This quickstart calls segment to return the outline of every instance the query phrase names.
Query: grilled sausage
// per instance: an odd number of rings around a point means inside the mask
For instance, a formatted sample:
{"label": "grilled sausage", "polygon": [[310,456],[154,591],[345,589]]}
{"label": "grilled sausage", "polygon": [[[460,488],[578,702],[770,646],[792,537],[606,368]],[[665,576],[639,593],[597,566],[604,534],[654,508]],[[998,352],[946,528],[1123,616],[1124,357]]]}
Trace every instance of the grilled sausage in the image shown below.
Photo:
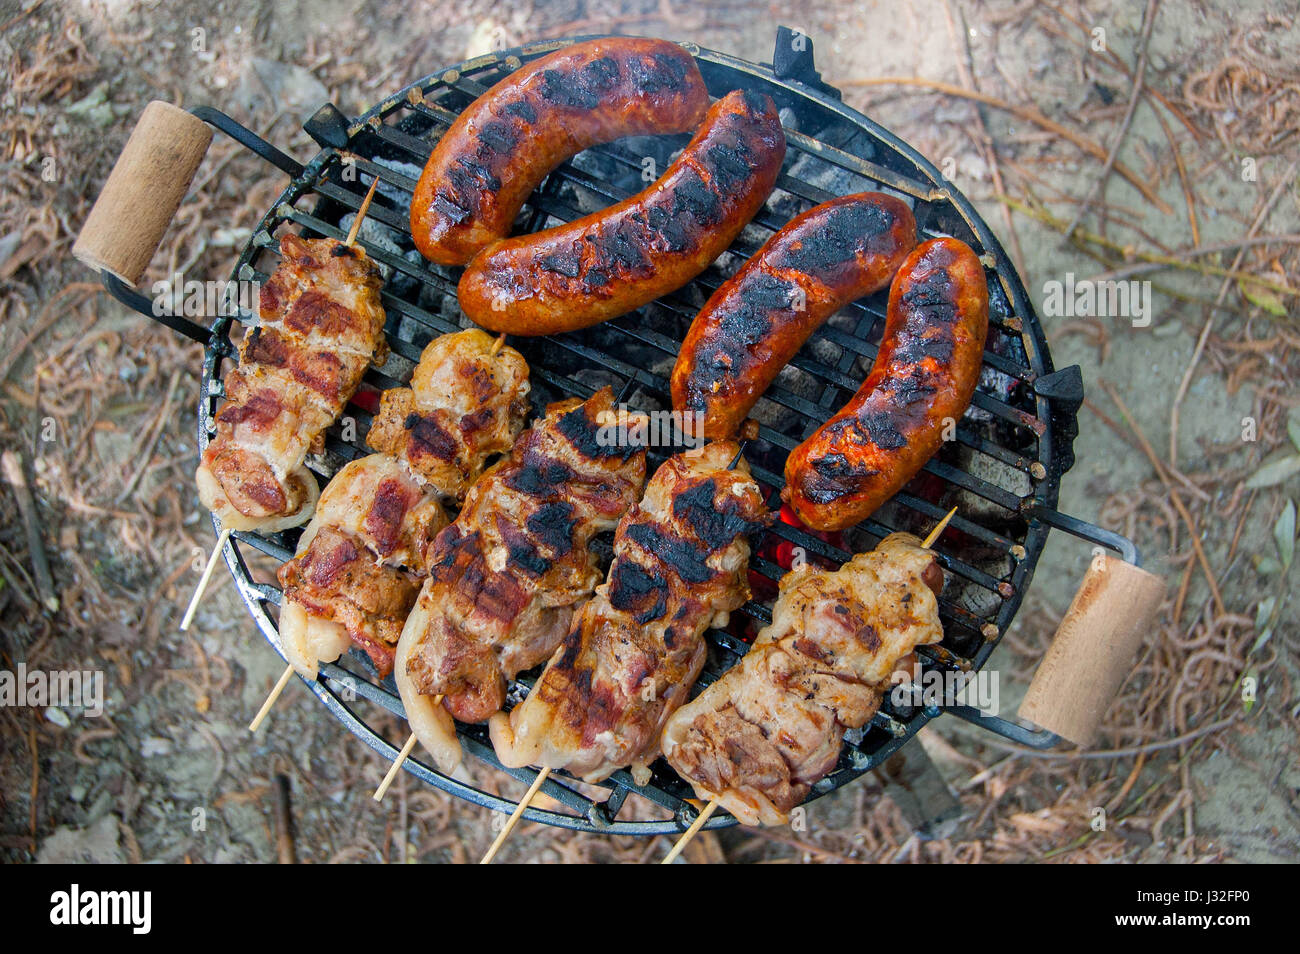
{"label": "grilled sausage", "polygon": [[574,44],[534,61],[498,83],[461,113],[437,144],[420,177],[411,206],[411,232],[423,256],[441,265],[464,265],[488,243],[505,237],[524,202],[550,171],[583,149],[630,135],[682,133],[696,128],[709,106],[708,93],[693,57],[675,43],[653,39],[615,38]]}
{"label": "grilled sausage", "polygon": [[969,404],[979,379],[988,322],[988,291],[983,269],[974,252],[963,241],[939,237],[917,247],[901,266],[890,292],[885,333],[873,368],[853,399],[787,457],[783,498],[806,525],[821,530],[840,530],[862,521],[907,483],[942,444],[946,419],[958,420]]}
{"label": "grilled sausage", "polygon": [[490,330],[518,335],[543,335],[579,329],[627,312],[685,285],[713,261],[731,242],[762,205],[775,184],[784,157],[785,140],[775,106],[767,96],[736,90],[714,104],[697,134],[659,180],[643,192],[602,211],[555,228],[498,242],[485,249],[469,264],[458,286],[460,306],[473,321]]}
{"label": "grilled sausage", "polygon": [[674,410],[702,415],[704,436],[714,440],[734,434],[758,399],[813,332],[833,313],[851,301],[885,288],[916,243],[916,224],[910,208],[901,200],[881,193],[864,193],[838,198],[814,207],[791,220],[712,295],[691,326],[670,376]]}

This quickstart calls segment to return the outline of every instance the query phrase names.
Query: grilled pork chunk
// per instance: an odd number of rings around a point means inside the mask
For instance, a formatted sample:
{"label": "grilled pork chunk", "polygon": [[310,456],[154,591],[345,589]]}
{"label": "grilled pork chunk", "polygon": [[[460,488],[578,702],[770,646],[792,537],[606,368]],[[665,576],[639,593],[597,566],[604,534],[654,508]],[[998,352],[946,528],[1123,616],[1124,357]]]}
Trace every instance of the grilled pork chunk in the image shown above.
{"label": "grilled pork chunk", "polygon": [[240,346],[240,362],[226,378],[226,399],[215,416],[217,433],[204,451],[196,476],[201,500],[229,529],[273,531],[302,524],[311,517],[320,488],[304,464],[307,453],[321,445],[325,429],[336,419],[357,388],[368,364],[385,361],[384,312],[380,302],[381,278],[377,267],[358,246],[348,247],[332,239],[304,239],[288,233],[281,238],[282,261],[260,292],[260,323],[247,332]]}
{"label": "grilled pork chunk", "polygon": [[930,552],[913,536],[897,533],[886,538],[873,552],[860,554],[834,572],[806,568],[788,573],[782,580],[771,624],[763,629],[742,661],[670,718],[663,733],[663,755],[703,800],[714,799],[746,825],[785,824],[791,809],[805,800],[813,784],[836,767],[845,730],[863,726],[876,712],[897,665],[919,645],[937,643],[943,636],[936,597],[943,577]]}
{"label": "grilled pork chunk", "polygon": [[607,387],[586,401],[570,400],[556,404],[517,441],[510,458],[495,465],[470,489],[458,518],[437,536],[429,557],[428,576],[398,644],[395,678],[413,731],[445,772],[461,758],[452,718],[480,723],[502,708],[510,678],[546,660],[567,631],[576,606],[590,595],[601,577],[587,546],[594,534],[613,528],[639,495],[646,474],[644,449],[603,445],[599,439],[601,415],[613,409],[613,395]]}
{"label": "grilled pork chunk", "polygon": [[588,781],[598,781],[629,765],[639,785],[649,779],[649,764],[658,756],[661,727],[684,701],[706,658],[705,629],[727,623],[728,615],[748,599],[747,567],[751,548],[745,536],[769,522],[759,488],[742,460],[729,470],[739,451],[736,442],[722,441],[668,459],[649,481],[643,501],[623,519],[617,532],[608,580],[579,614],[528,697],[511,712],[492,717],[489,731],[498,756],[506,766],[538,765],[566,769]]}
{"label": "grilled pork chunk", "polygon": [[305,678],[316,679],[319,662],[336,660],[351,643],[366,651],[382,676],[391,671],[394,649],[407,615],[419,591],[425,555],[436,533],[449,522],[438,496],[431,487],[419,481],[403,461],[385,454],[374,454],[349,463],[332,479],[320,497],[316,513],[301,537],[295,557],[283,565],[278,572],[283,594],[279,631],[286,657]]}
{"label": "grilled pork chunk", "polygon": [[521,430],[528,411],[528,366],[520,354],[506,347],[493,355],[494,339],[477,328],[437,338],[427,346],[412,377],[410,388],[388,390],[381,396],[381,406],[366,440],[374,450],[402,457],[413,471],[447,498],[461,501],[469,488],[480,478],[487,458],[508,451]]}
{"label": "grilled pork chunk", "polygon": [[[366,651],[382,676],[392,670],[396,643],[426,574],[427,552],[436,533],[448,524],[441,501],[459,496],[466,481],[477,480],[488,457],[508,450],[522,428],[529,385],[527,364],[517,351],[506,347],[492,354],[493,338],[478,329],[438,337],[426,347],[412,377],[412,388],[385,392],[382,409],[367,440],[394,452],[374,454],[345,466],[329,483],[299,544],[296,556],[278,571],[284,592],[279,630],[289,659],[306,678],[315,678],[320,661],[336,660],[351,643]],[[402,403],[422,408],[416,419],[439,421],[456,466],[427,467],[418,439],[387,441],[388,436],[412,433],[391,410]],[[472,404],[465,402],[464,391],[477,395]]]}

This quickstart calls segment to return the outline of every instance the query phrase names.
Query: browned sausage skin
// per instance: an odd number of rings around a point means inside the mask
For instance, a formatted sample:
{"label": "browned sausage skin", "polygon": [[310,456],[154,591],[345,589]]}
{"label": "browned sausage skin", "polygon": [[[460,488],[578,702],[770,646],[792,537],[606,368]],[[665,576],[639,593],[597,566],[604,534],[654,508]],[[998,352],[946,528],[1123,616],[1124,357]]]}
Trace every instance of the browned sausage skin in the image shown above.
{"label": "browned sausage skin", "polygon": [[713,439],[733,435],[756,402],[807,339],[832,314],[851,301],[885,288],[916,243],[916,225],[911,209],[901,200],[884,194],[868,192],[838,198],[812,208],[791,220],[712,295],[692,324],[671,375],[672,404],[677,412],[702,414],[704,436]]}
{"label": "browned sausage skin", "polygon": [[865,519],[913,477],[942,444],[946,419],[959,420],[971,400],[979,378],[988,323],[988,293],[984,270],[974,252],[960,240],[939,237],[919,245],[903,263],[891,287],[885,332],[873,368],[854,398],[787,458],[785,473],[787,486],[781,495],[805,524],[819,530],[842,530]]}
{"label": "browned sausage skin", "polygon": [[473,321],[493,331],[519,335],[544,335],[579,329],[627,312],[685,285],[711,263],[731,242],[762,205],[773,188],[784,157],[785,140],[775,106],[769,96],[736,90],[713,105],[696,135],[660,179],[643,192],[599,212],[552,229],[501,241],[489,246],[470,263],[458,286],[460,306]]}
{"label": "browned sausage skin", "polygon": [[675,43],[653,39],[615,38],[574,44],[532,62],[501,81],[461,113],[436,146],[419,179],[411,207],[411,231],[417,247],[428,260],[445,265],[463,265],[488,243],[507,236],[523,203],[551,170],[583,149],[630,135],[681,133],[695,129],[710,105],[707,90],[693,57]]}

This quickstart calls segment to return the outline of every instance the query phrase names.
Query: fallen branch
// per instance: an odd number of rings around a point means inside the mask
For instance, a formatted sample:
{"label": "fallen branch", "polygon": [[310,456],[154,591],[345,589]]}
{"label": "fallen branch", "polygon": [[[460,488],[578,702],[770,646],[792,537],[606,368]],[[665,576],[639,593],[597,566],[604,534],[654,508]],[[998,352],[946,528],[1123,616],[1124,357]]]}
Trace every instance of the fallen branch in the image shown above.
{"label": "fallen branch", "polygon": [[34,501],[26,480],[21,455],[9,449],[0,456],[0,460],[6,480],[10,483],[17,500],[20,516],[24,526],[37,591],[41,602],[50,613],[56,613],[59,608],[59,600],[55,592]]}

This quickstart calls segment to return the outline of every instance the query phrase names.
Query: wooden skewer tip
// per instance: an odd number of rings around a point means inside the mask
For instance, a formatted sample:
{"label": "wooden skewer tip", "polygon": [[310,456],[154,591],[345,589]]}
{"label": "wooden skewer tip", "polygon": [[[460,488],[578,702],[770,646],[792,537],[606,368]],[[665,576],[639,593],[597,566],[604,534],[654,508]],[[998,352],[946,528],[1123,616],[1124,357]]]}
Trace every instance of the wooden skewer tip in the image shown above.
{"label": "wooden skewer tip", "polygon": [[259,711],[249,725],[249,733],[256,732],[269,713],[274,704],[285,688],[295,671],[293,665],[289,664],[269,694]]}
{"label": "wooden skewer tip", "polygon": [[187,631],[193,619],[212,574],[230,536],[231,532],[228,528],[224,528],[219,535],[180,626],[181,631]]}
{"label": "wooden skewer tip", "polygon": [[661,864],[672,864],[684,849],[700,830],[719,806],[717,798],[712,798],[704,807],[693,822],[676,842],[671,850],[662,860]]}
{"label": "wooden skewer tip", "polygon": [[539,772],[523,798],[521,798],[505,825],[481,860],[479,864],[489,864],[496,855],[508,836],[520,819],[534,796],[549,775],[551,768],[543,768]]}
{"label": "wooden skewer tip", "polygon": [[349,247],[354,244],[360,228],[376,191],[379,179],[376,175],[356,215],[344,244]]}
{"label": "wooden skewer tip", "polygon": [[953,507],[933,529],[922,544],[922,548],[929,549],[942,533],[959,508]]}

